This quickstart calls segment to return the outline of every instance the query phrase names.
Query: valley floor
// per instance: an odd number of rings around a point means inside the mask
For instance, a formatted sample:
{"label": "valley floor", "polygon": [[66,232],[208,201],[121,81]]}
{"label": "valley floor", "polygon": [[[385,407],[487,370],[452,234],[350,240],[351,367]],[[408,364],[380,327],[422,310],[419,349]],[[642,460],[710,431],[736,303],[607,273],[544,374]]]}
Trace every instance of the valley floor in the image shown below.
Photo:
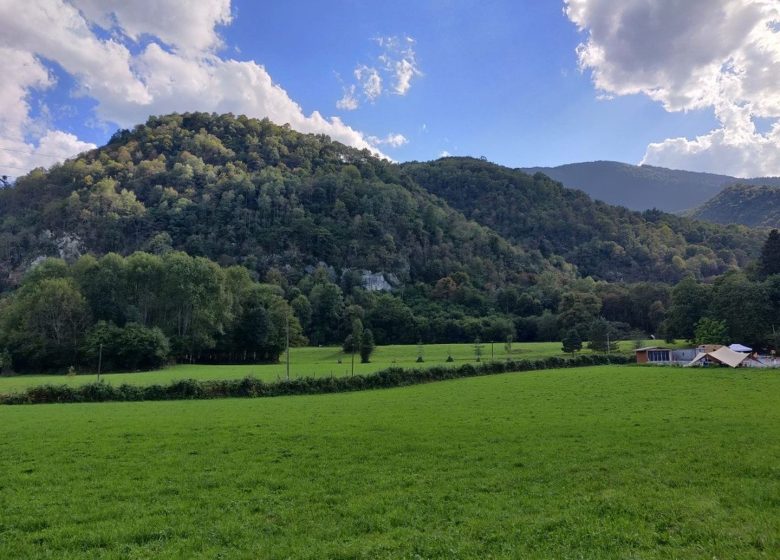
{"label": "valley floor", "polygon": [[[182,364],[155,371],[105,374],[100,377],[102,381],[116,385],[127,383],[137,385],[166,384],[178,380],[191,378],[199,380],[236,379],[251,376],[269,382],[284,378],[286,374],[285,356],[281,355],[281,362],[276,364],[216,365]],[[429,344],[420,348],[416,345],[390,345],[377,347],[368,364],[361,364],[359,356],[355,356],[354,374],[365,374],[395,366],[408,368],[448,365],[460,365],[467,362],[475,363],[475,344]],[[351,355],[344,353],[340,347],[304,347],[291,349],[290,370],[291,378],[313,376],[317,377],[350,375],[352,370]],[[508,350],[503,343],[483,343],[481,350],[483,361],[511,359],[515,360],[544,358],[552,356],[564,356],[560,342],[541,342],[537,343],[514,343]],[[96,382],[96,374],[81,374],[70,377],[63,375],[23,375],[4,377],[0,376],[0,394],[20,391],[29,387],[47,384],[64,384],[73,386]],[[624,341],[619,343],[621,353],[630,353],[635,345],[634,341]],[[416,361],[421,349],[424,361],[420,364]],[[450,354],[453,358],[453,362],[446,361]],[[589,354],[588,349],[580,353]]]}
{"label": "valley floor", "polygon": [[269,399],[49,405],[0,408],[0,558],[397,558],[773,558],[780,547],[780,371],[607,366],[498,375],[378,391]]}

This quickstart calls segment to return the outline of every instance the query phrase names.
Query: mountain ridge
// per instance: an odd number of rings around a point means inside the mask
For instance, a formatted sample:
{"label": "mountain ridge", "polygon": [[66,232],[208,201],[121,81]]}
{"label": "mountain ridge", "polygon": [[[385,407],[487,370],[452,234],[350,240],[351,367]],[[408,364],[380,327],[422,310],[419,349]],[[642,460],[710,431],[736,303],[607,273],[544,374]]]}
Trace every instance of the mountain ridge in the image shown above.
{"label": "mountain ridge", "polygon": [[[395,164],[318,135],[298,133],[287,127],[242,116],[188,113],[154,117],[130,130],[118,131],[106,145],[46,170],[34,170],[0,193],[0,264],[6,277],[30,265],[33,259],[67,250],[93,253],[180,250],[227,265],[241,264],[262,276],[274,268],[300,278],[306,268],[324,263],[336,270],[368,270],[395,274],[406,286],[419,282],[430,285],[457,274],[485,290],[504,285],[527,285],[546,272],[565,277],[580,273],[604,280],[647,280],[673,282],[687,274],[705,278],[748,263],[758,251],[760,237],[746,228],[713,226],[655,212],[640,214],[598,202],[551,179],[468,158],[448,158],[426,163]],[[465,200],[439,185],[446,174],[469,195]],[[504,216],[491,215],[490,209],[506,212]],[[509,226],[524,223],[524,229]]]}
{"label": "mountain ridge", "polygon": [[692,211],[688,216],[698,219],[721,224],[739,224],[751,227],[762,227],[775,228],[780,227],[780,186],[758,185],[739,183],[734,185],[727,186],[714,197]]}
{"label": "mountain ridge", "polygon": [[671,169],[647,165],[636,165],[606,160],[572,163],[553,167],[526,167],[518,169],[531,174],[540,172],[570,187],[582,190],[594,198],[609,203],[640,211],[656,208],[663,211],[675,213],[693,210],[715,196],[724,188],[733,184],[764,184],[780,186],[780,177],[739,178],[721,174]]}

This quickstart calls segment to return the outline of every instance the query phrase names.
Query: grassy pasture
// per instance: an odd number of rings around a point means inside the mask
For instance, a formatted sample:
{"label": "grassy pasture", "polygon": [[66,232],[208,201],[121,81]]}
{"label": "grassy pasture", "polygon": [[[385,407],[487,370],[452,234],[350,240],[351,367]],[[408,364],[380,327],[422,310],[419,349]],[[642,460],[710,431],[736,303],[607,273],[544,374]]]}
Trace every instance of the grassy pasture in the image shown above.
{"label": "grassy pasture", "polygon": [[611,366],[498,375],[379,391],[270,399],[52,405],[0,407],[0,558],[367,558],[778,558],[780,532],[780,372],[767,371]]}
{"label": "grassy pasture", "polygon": [[[280,364],[248,365],[216,365],[182,364],[155,371],[105,374],[100,378],[109,383],[116,384],[128,383],[139,385],[164,384],[177,380],[191,378],[201,380],[241,378],[250,375],[265,381],[273,381],[286,375],[285,358],[283,354]],[[393,345],[377,347],[369,364],[360,364],[358,355],[355,361],[355,374],[369,373],[395,365],[403,367],[424,367],[428,365],[447,365],[446,359],[451,352],[455,365],[475,360],[474,344],[436,344],[423,346],[423,364],[416,363],[418,349],[416,345]],[[291,349],[291,377],[347,375],[351,372],[351,356],[345,353],[338,347],[305,347]],[[503,343],[483,343],[482,360],[502,360],[508,357],[515,359],[533,359],[563,355],[560,342],[539,343],[513,343],[511,352],[507,352]],[[34,386],[46,384],[80,385],[96,381],[96,374],[71,376],[61,375],[31,375],[0,377],[0,393],[10,393]],[[629,352],[633,347],[633,341],[620,342],[620,351]]]}

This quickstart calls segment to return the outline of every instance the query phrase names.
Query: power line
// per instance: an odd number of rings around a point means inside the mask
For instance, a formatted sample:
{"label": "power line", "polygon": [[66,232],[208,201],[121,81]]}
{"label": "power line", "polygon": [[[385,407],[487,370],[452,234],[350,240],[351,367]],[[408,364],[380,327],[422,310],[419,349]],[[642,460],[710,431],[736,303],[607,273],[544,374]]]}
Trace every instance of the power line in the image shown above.
{"label": "power line", "polygon": [[29,155],[58,158],[63,158],[62,155],[49,154],[32,151],[23,150],[8,148],[0,146],[0,150],[8,152],[18,153],[28,155]]}
{"label": "power line", "polygon": [[29,168],[16,166],[5,164],[0,164],[0,168],[4,168],[21,170],[26,172],[32,169],[33,168]]}
{"label": "power line", "polygon": [[23,171],[27,172],[35,168],[35,167],[39,167],[41,166],[29,167],[23,167],[15,166],[7,164],[0,164],[0,169],[3,168],[14,169]]}

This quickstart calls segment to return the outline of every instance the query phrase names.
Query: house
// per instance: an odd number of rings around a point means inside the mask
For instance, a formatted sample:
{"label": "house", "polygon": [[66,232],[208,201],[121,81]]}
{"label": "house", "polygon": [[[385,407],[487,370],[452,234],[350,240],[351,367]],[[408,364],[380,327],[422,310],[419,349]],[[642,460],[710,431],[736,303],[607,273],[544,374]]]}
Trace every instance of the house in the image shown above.
{"label": "house", "polygon": [[654,346],[635,349],[636,361],[638,364],[649,363],[662,363],[667,364],[671,363],[671,349],[655,346]]}
{"label": "house", "polygon": [[696,352],[692,349],[672,349],[654,346],[637,349],[635,352],[637,363],[642,364],[646,363],[667,365],[688,363],[695,356]]}

